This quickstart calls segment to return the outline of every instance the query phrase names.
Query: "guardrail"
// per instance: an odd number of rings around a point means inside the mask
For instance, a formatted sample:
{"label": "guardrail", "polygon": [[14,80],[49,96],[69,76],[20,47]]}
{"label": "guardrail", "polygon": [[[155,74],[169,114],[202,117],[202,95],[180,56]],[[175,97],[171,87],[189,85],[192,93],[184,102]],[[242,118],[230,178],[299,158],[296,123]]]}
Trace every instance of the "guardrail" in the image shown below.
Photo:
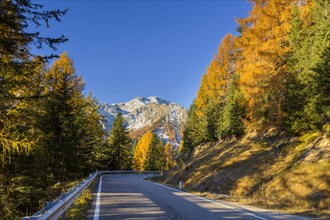
{"label": "guardrail", "polygon": [[91,184],[97,178],[102,175],[109,174],[142,174],[146,175],[150,174],[157,175],[163,174],[159,171],[138,171],[116,170],[107,170],[105,171],[98,171],[92,174],[87,178],[82,181],[74,188],[65,193],[61,194],[59,198],[51,202],[47,202],[45,206],[37,212],[31,216],[23,217],[22,220],[36,220],[34,219],[43,220],[51,220],[60,218],[65,219],[66,215],[66,211],[79,197]]}

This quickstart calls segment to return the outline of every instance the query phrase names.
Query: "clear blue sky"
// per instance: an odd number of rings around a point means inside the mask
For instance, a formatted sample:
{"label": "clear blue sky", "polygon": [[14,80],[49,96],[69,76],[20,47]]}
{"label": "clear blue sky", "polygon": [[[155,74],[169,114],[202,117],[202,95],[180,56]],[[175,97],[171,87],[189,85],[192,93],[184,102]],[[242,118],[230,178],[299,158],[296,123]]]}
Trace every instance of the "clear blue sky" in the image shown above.
{"label": "clear blue sky", "polygon": [[[42,32],[53,37],[63,34],[69,38],[69,42],[60,46],[57,54],[67,51],[69,55],[74,61],[77,73],[84,78],[86,85],[86,92],[91,91],[96,98],[102,102],[114,103],[127,101],[137,96],[157,96],[177,103],[187,107],[192,103],[198,89],[202,75],[206,70],[222,39],[227,33],[236,33],[236,26],[235,17],[246,17],[253,6],[246,0],[210,1],[205,0],[197,1],[178,1],[172,0],[156,1],[113,1],[109,0],[91,1],[82,0],[44,1],[33,1],[44,4],[46,9],[69,9],[68,13],[63,18],[61,23],[51,23],[51,29]],[[38,53],[44,53],[49,50],[45,50]]]}

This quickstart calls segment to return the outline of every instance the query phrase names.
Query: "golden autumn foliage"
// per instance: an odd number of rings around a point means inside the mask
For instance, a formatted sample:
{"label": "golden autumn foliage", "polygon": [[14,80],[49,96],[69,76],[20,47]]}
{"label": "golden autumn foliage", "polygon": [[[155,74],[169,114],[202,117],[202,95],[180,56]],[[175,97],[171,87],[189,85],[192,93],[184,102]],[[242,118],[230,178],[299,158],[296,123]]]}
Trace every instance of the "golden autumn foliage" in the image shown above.
{"label": "golden autumn foliage", "polygon": [[238,20],[243,34],[239,40],[242,58],[238,65],[238,71],[240,75],[240,81],[241,87],[247,101],[247,109],[248,117],[254,121],[265,120],[281,123],[283,118],[282,105],[284,97],[286,72],[287,72],[286,59],[290,49],[289,40],[289,34],[291,29],[292,11],[295,1],[289,0],[253,0],[254,6],[249,16],[246,18]]}
{"label": "golden autumn foliage", "polygon": [[166,161],[164,169],[167,170],[168,170],[175,166],[176,164],[176,162],[173,155],[174,151],[173,153],[173,146],[169,143],[168,142],[165,146],[165,149],[164,149],[166,157]]}
{"label": "golden autumn foliage", "polygon": [[[258,130],[268,127],[285,127],[292,131],[305,130],[309,128],[320,129],[327,119],[326,109],[328,89],[325,85],[329,84],[327,80],[327,56],[328,46],[326,33],[328,20],[328,5],[325,0],[250,0],[253,4],[253,9],[246,18],[237,19],[241,36],[226,35],[223,39],[216,55],[212,60],[206,72],[202,77],[200,86],[197,95],[189,112],[184,134],[185,148],[190,149],[202,143],[233,136],[239,136],[251,128]],[[308,51],[312,46],[316,49]],[[325,12],[320,12],[323,6]]]}
{"label": "golden autumn foliage", "polygon": [[151,131],[148,131],[140,138],[135,149],[133,157],[133,170],[144,170],[144,164],[146,159],[147,153],[148,150],[152,140],[153,134]]}
{"label": "golden autumn foliage", "polygon": [[186,123],[184,139],[185,144],[185,148],[191,148],[193,145],[217,139],[218,133],[218,123],[222,123],[220,119],[222,116],[224,107],[228,101],[229,94],[232,89],[233,81],[236,77],[235,68],[235,64],[238,54],[238,49],[235,37],[231,34],[227,34],[223,39],[218,49],[218,51],[207,70],[207,72],[203,75],[200,88],[199,89],[193,104],[188,114],[188,122]]}
{"label": "golden autumn foliage", "polygon": [[234,72],[235,54],[235,37],[231,34],[229,34],[224,37],[219,47],[218,52],[208,68],[206,73],[202,77],[201,85],[198,91],[197,96],[194,102],[196,108],[196,112],[199,117],[205,116],[207,109],[209,104],[214,104],[216,105],[222,103],[229,89],[231,81],[231,76]]}
{"label": "golden autumn foliage", "polygon": [[64,93],[63,89],[67,86],[74,87],[76,87],[76,90],[71,89],[69,90],[73,93],[78,93],[76,94],[78,97],[82,96],[78,94],[80,90],[81,90],[85,87],[84,81],[81,76],[76,76],[74,75],[76,70],[75,69],[73,64],[73,60],[68,56],[67,52],[65,52],[61,54],[59,59],[55,60],[49,71],[49,72],[46,77],[49,84],[51,85],[46,92],[53,91],[53,92]]}

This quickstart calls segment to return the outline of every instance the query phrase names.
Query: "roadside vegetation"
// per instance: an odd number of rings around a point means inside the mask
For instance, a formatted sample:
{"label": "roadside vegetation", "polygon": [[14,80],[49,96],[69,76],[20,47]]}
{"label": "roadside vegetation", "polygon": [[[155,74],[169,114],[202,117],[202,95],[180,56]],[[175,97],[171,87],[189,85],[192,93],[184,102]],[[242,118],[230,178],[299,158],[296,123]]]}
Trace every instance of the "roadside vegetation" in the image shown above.
{"label": "roadside vegetation", "polygon": [[[280,0],[252,0],[253,8],[247,17],[237,19],[239,35],[228,34],[222,39],[218,50],[202,78],[196,97],[190,108],[184,132],[183,142],[178,155],[183,162],[182,173],[185,188],[199,193],[228,194],[233,200],[276,208],[291,212],[319,216],[329,216],[330,198],[330,154],[329,130],[330,122],[330,34],[330,5],[328,0]],[[177,167],[164,177],[163,183],[178,184],[179,176]]]}
{"label": "roadside vegetation", "polygon": [[77,219],[85,219],[89,206],[90,208],[90,203],[92,199],[92,195],[97,185],[98,181],[98,179],[95,179],[93,183],[84,191],[82,193],[78,199],[73,203],[71,207],[67,210],[66,215],[66,219],[72,220]]}
{"label": "roadside vegetation", "polygon": [[[330,190],[329,185],[330,173],[330,141],[323,133],[317,132],[309,133],[300,137],[295,137],[273,130],[259,135],[252,133],[238,140],[232,139],[225,140],[204,144],[197,147],[190,153],[185,155],[182,172],[183,189],[212,198],[226,199],[246,204],[255,205],[296,214],[328,218],[330,217]],[[179,169],[175,168],[160,178],[155,180],[178,187],[179,181]]]}

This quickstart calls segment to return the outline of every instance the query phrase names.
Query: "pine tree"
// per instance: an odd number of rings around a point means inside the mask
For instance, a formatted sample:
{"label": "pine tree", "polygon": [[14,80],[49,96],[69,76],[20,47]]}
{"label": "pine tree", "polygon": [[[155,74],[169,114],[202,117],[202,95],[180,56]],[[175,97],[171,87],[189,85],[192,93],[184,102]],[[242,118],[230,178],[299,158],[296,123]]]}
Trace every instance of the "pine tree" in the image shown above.
{"label": "pine tree", "polygon": [[221,118],[218,122],[218,126],[217,131],[219,138],[232,137],[240,137],[243,133],[244,135],[244,127],[242,121],[242,119],[244,115],[244,110],[241,103],[243,99],[238,87],[237,88],[237,83],[233,83],[231,86],[230,90],[225,100],[225,102],[221,117]]}
{"label": "pine tree", "polygon": [[118,113],[118,114],[113,123],[108,140],[109,156],[111,159],[109,168],[117,170],[130,170],[131,168],[132,154],[131,155],[132,149],[132,141],[126,128],[124,120],[121,113]]}
{"label": "pine tree", "polygon": [[185,152],[189,152],[190,151],[196,146],[201,143],[207,142],[209,139],[208,140],[207,127],[207,121],[205,117],[203,121],[199,116],[198,118],[196,111],[194,103],[192,106],[191,104],[188,114],[188,118],[184,127],[183,140],[183,147]]}
{"label": "pine tree", "polygon": [[102,146],[103,137],[105,136],[105,132],[103,130],[101,122],[103,117],[99,113],[99,108],[97,103],[97,99],[93,98],[91,91],[85,100],[85,105],[83,115],[82,125],[83,131],[82,142],[81,146],[83,150],[83,155],[82,155],[84,159],[82,160],[80,165],[84,171],[84,173],[92,172],[98,169],[102,168],[103,165],[98,164],[99,160],[99,154],[101,151],[100,149]]}
{"label": "pine tree", "polygon": [[164,143],[156,136],[158,135],[153,134],[151,144],[150,142],[150,146],[147,152],[146,160],[144,165],[144,169],[146,170],[159,171],[163,171],[166,163],[166,157],[164,149]]}
{"label": "pine tree", "polygon": [[330,5],[328,1],[320,0],[314,0],[312,6],[307,4],[305,5],[296,6],[293,21],[293,30],[290,36],[291,52],[289,57],[290,79],[287,84],[288,88],[287,97],[287,101],[284,109],[288,112],[287,123],[290,129],[295,132],[321,129],[323,125],[330,121],[330,100],[329,96],[330,72],[329,62],[330,58],[330,38],[328,33],[330,29]]}

